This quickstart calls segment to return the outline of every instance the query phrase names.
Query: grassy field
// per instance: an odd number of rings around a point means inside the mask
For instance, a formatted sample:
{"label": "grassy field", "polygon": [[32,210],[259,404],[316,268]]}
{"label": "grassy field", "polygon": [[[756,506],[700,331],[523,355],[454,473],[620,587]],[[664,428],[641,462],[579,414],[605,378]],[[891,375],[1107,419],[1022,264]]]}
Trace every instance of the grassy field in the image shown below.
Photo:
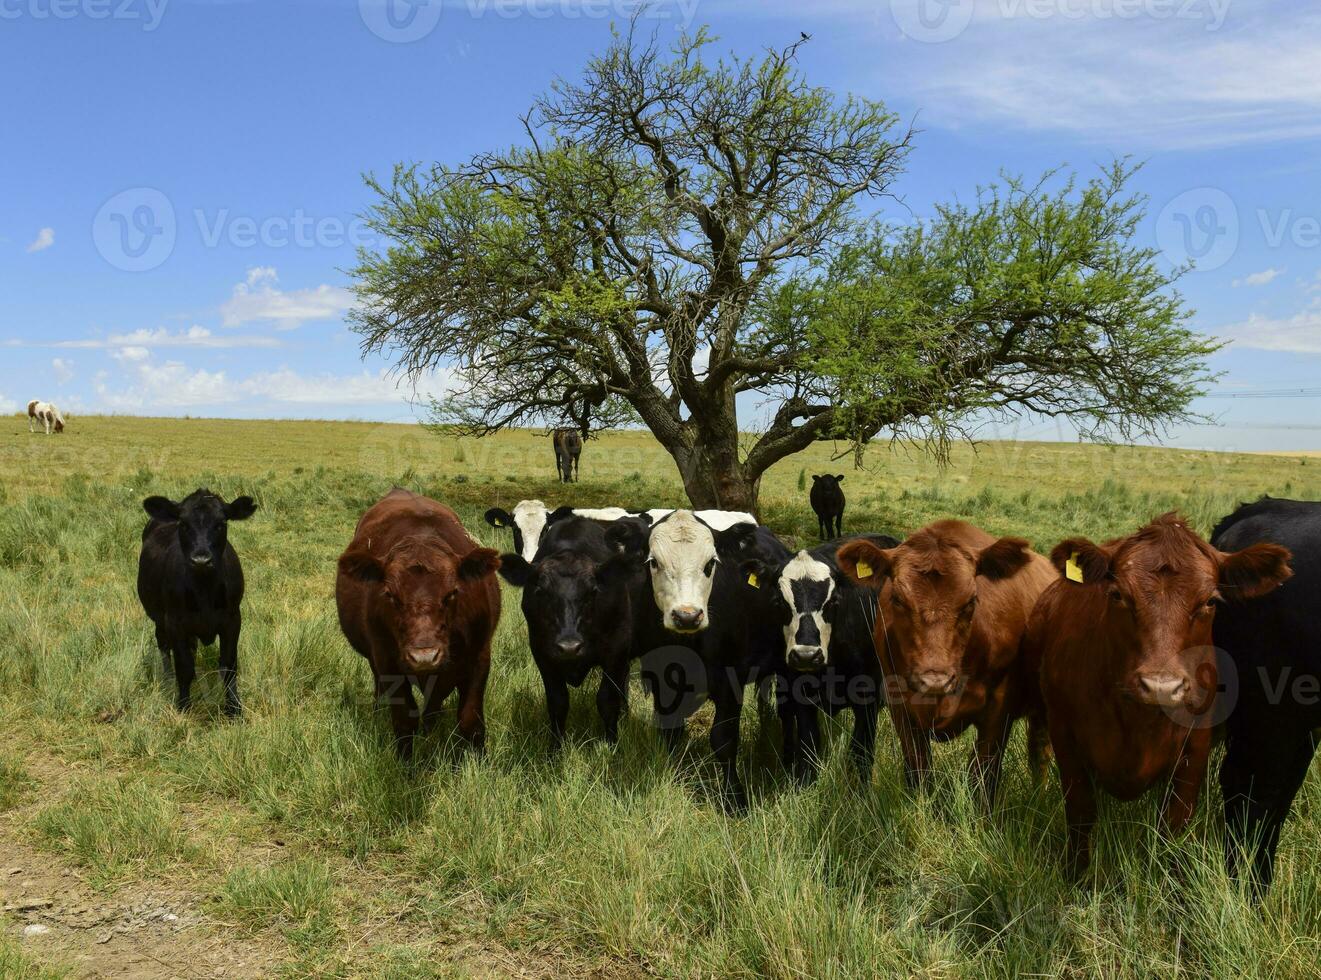
{"label": "grassy field", "polygon": [[[137,975],[364,977],[508,976],[926,976],[1314,977],[1321,974],[1321,781],[1313,774],[1284,833],[1275,890],[1257,911],[1222,874],[1215,785],[1188,837],[1171,848],[1155,836],[1155,800],[1104,807],[1094,871],[1079,885],[1062,874],[1063,818],[1057,781],[1033,787],[1016,737],[998,812],[984,819],[963,786],[967,741],[936,749],[943,779],[927,798],[903,790],[896,741],[884,722],[872,786],[851,788],[839,723],[824,778],[805,792],[791,788],[776,768],[773,731],[747,707],[743,761],[755,802],[745,818],[726,818],[713,802],[714,774],[699,712],[683,759],[669,761],[636,693],[616,752],[600,744],[589,691],[575,695],[569,748],[557,758],[548,753],[542,696],[515,596],[507,593],[488,697],[488,752],[475,758],[434,735],[411,771],[393,758],[386,718],[371,705],[369,668],[341,639],[332,602],[334,563],[362,510],[396,483],[449,502],[485,544],[509,544],[479,519],[485,507],[537,496],[551,503],[665,505],[683,500],[669,459],[643,434],[614,434],[586,444],[580,485],[561,493],[546,437],[522,432],[482,441],[439,439],[414,426],[78,417],[63,437],[29,436],[24,418],[0,418],[0,899],[0,977],[82,975],[140,962]],[[922,457],[877,450],[858,472],[820,448],[780,465],[763,481],[763,519],[779,532],[810,543],[816,530],[803,487],[813,472],[846,472],[846,529],[905,533],[937,517],[957,516],[1048,548],[1064,536],[1122,534],[1162,511],[1180,507],[1203,533],[1236,503],[1263,493],[1321,499],[1321,459],[1003,442],[960,452],[943,472]],[[143,496],[185,494],[198,486],[255,496],[262,510],[230,532],[249,577],[239,675],[247,714],[236,724],[221,719],[214,649],[201,653],[194,711],[176,713],[134,588]],[[15,897],[44,891],[53,905],[24,909]],[[83,909],[94,909],[102,926],[79,926]],[[20,938],[31,923],[51,926],[44,936]],[[1173,849],[1185,872],[1169,876]]]}

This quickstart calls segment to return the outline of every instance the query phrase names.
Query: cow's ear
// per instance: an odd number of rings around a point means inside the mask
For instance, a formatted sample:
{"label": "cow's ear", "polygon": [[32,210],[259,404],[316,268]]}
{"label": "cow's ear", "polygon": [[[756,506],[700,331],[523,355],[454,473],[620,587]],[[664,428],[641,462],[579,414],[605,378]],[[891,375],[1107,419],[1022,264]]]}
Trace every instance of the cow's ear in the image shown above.
{"label": "cow's ear", "polygon": [[866,540],[855,540],[844,544],[836,551],[836,560],[841,570],[854,582],[864,587],[879,591],[885,579],[889,576],[892,564],[892,557],[889,552]]}
{"label": "cow's ear", "polygon": [[1025,539],[1014,537],[1003,537],[981,550],[977,557],[976,575],[994,581],[1006,579],[1016,574],[1029,563],[1031,558],[1030,543]]}
{"label": "cow's ear", "polygon": [[840,483],[844,482],[845,478],[845,474],[837,474],[835,477],[836,483]]}
{"label": "cow's ear", "polygon": [[484,516],[487,523],[491,526],[497,528],[503,528],[511,526],[513,523],[512,515],[507,511],[501,508],[493,507],[486,511]]}
{"label": "cow's ear", "polygon": [[545,523],[547,527],[555,522],[566,519],[573,516],[573,509],[568,506],[561,506],[552,511],[548,512]]}
{"label": "cow's ear", "polygon": [[648,537],[645,524],[633,519],[621,519],[610,525],[606,531],[606,541],[616,551],[637,556],[643,555],[646,550]]}
{"label": "cow's ear", "polygon": [[603,588],[623,581],[627,583],[644,568],[639,555],[628,551],[615,553],[597,566],[594,572],[594,578],[598,588]]}
{"label": "cow's ear", "polygon": [[743,560],[739,565],[739,576],[746,585],[754,589],[761,589],[767,587],[770,569],[766,562],[754,558]]}
{"label": "cow's ear", "polygon": [[1286,547],[1271,543],[1258,543],[1236,552],[1226,554],[1222,553],[1220,571],[1220,590],[1227,600],[1244,600],[1256,598],[1266,594],[1291,577],[1292,572],[1289,563],[1293,555]]}
{"label": "cow's ear", "polygon": [[350,550],[341,555],[338,562],[339,571],[348,577],[361,582],[376,583],[384,581],[385,571],[379,560],[365,550]]}
{"label": "cow's ear", "polygon": [[723,554],[731,554],[746,551],[753,543],[758,525],[746,522],[739,522],[722,531],[712,533],[717,552]]}
{"label": "cow's ear", "polygon": [[253,498],[247,495],[236,498],[225,506],[225,515],[228,520],[234,521],[245,520],[251,517],[257,509],[257,505]]}
{"label": "cow's ear", "polygon": [[499,574],[513,587],[524,588],[535,574],[535,566],[517,554],[509,553],[500,555]]}
{"label": "cow's ear", "polygon": [[815,474],[811,476],[814,483],[818,482],[821,478],[821,476]]}
{"label": "cow's ear", "polygon": [[1108,579],[1112,575],[1111,556],[1104,548],[1083,537],[1076,537],[1061,542],[1051,551],[1050,560],[1065,578],[1074,583],[1091,585]]}
{"label": "cow's ear", "polygon": [[501,558],[499,552],[488,548],[475,548],[459,561],[458,574],[461,581],[473,581],[495,572],[500,568]]}
{"label": "cow's ear", "polygon": [[162,496],[150,496],[143,501],[143,509],[153,518],[163,521],[176,521],[180,515],[180,505]]}

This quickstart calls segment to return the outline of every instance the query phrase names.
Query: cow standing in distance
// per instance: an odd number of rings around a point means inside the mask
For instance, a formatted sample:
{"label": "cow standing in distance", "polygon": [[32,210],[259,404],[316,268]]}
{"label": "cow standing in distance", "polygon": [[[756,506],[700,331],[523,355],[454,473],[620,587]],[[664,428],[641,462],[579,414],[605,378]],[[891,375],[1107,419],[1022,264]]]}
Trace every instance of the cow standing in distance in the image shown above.
{"label": "cow standing in distance", "polygon": [[840,484],[846,479],[842,473],[835,475],[814,475],[809,497],[811,506],[818,519],[820,541],[825,541],[842,535],[842,518],[845,507],[845,497]]}
{"label": "cow standing in distance", "polygon": [[[969,772],[989,808],[994,801],[1004,753],[1015,719],[1031,714],[1039,703],[1035,681],[1020,659],[1020,641],[1038,597],[1056,577],[1053,567],[1022,538],[996,538],[971,524],[946,519],[927,526],[896,547],[883,549],[866,540],[849,541],[837,550],[838,565],[852,580],[879,593],[874,643],[885,677],[885,691],[904,755],[906,780],[911,787],[928,783],[931,772],[931,740],[946,741],[975,726],[977,735]],[[1028,742],[1035,770],[1043,769],[1043,730],[1030,717]]]}
{"label": "cow standing in distance", "polygon": [[1227,863],[1231,875],[1240,873],[1240,848],[1251,856],[1252,885],[1259,893],[1270,886],[1281,829],[1311,764],[1321,723],[1321,616],[1316,609],[1316,597],[1321,594],[1321,503],[1266,498],[1240,507],[1215,527],[1211,545],[1223,553],[1268,542],[1290,549],[1292,577],[1279,588],[1251,601],[1241,601],[1244,588],[1220,585],[1225,600],[1216,613],[1212,631],[1215,643],[1236,665],[1239,698],[1225,719],[1226,752],[1219,775],[1225,807]]}
{"label": "cow standing in distance", "polygon": [[38,431],[37,426],[43,426],[46,434],[63,433],[65,426],[65,420],[60,411],[54,404],[37,400],[28,402],[29,432]]}
{"label": "cow standing in distance", "polygon": [[1211,633],[1218,606],[1227,594],[1243,602],[1268,593],[1290,576],[1288,549],[1260,542],[1233,553],[1222,553],[1202,540],[1178,514],[1167,513],[1132,535],[1097,545],[1084,538],[1067,539],[1052,550],[1051,561],[1062,574],[1040,598],[1024,640],[1025,660],[1038,671],[1051,742],[1058,764],[1068,827],[1067,860],[1076,874],[1090,863],[1090,837],[1097,813],[1094,785],[1121,800],[1133,800],[1158,785],[1166,790],[1162,822],[1167,834],[1178,834],[1193,815],[1210,753],[1219,676]]}
{"label": "cow standing in distance", "polygon": [[577,482],[578,478],[579,461],[583,446],[583,437],[576,428],[558,428],[551,431],[551,436],[556,463],[557,477],[562,482]]}
{"label": "cow standing in distance", "polygon": [[451,692],[459,690],[458,733],[476,748],[484,744],[484,695],[489,671],[491,642],[500,614],[500,592],[495,573],[500,563],[497,551],[477,546],[449,506],[397,487],[365,512],[338,563],[336,601],[340,625],[351,646],[371,663],[377,697],[389,704],[397,750],[402,758],[410,758],[419,722],[413,684],[424,690],[421,723],[431,725]]}
{"label": "cow standing in distance", "polygon": [[[845,541],[831,541],[810,550],[801,550],[787,561],[772,565],[753,558],[743,561],[742,572],[770,619],[782,628],[784,665],[779,694],[781,719],[784,724],[785,766],[800,782],[814,781],[819,768],[820,746],[819,710],[832,715],[848,708],[854,716],[849,750],[862,784],[870,782],[884,681],[873,639],[877,593],[854,582],[837,566],[836,551]],[[865,540],[879,549],[895,548],[900,542],[886,535],[865,535],[848,540]]]}
{"label": "cow standing in distance", "polygon": [[154,626],[166,676],[173,674],[177,684],[177,705],[180,711],[188,709],[195,672],[196,643],[210,644],[219,638],[219,670],[224,690],[224,712],[235,717],[242,711],[237,688],[237,665],[244,581],[240,559],[227,537],[228,521],[249,519],[258,507],[249,496],[241,496],[228,503],[206,489],[199,489],[178,503],[161,496],[148,497],[142,504],[150,519],[143,531],[137,585],[140,602]]}
{"label": "cow standing in distance", "polygon": [[687,693],[706,693],[716,708],[709,739],[721,773],[721,798],[728,809],[739,812],[747,807],[746,789],[736,770],[744,687],[777,678],[783,658],[781,630],[749,599],[740,568],[744,559],[755,558],[777,564],[787,559],[789,552],[768,529],[741,521],[723,531],[714,531],[689,511],[678,509],[651,526],[642,518],[619,520],[607,530],[607,541],[647,567],[635,599],[634,646],[643,656],[644,679],[651,689],[657,722],[672,750],[678,745],[685,720],[700,704]]}
{"label": "cow standing in distance", "polygon": [[595,667],[602,671],[595,702],[609,743],[617,741],[619,719],[626,706],[629,668],[632,655],[632,596],[634,583],[643,577],[635,559],[609,546],[600,523],[575,516],[549,526],[531,563],[518,554],[501,555],[500,575],[523,593],[521,604],[527,626],[531,652],[542,679],[553,742],[557,748],[564,737],[569,706],[569,686],[580,687]]}

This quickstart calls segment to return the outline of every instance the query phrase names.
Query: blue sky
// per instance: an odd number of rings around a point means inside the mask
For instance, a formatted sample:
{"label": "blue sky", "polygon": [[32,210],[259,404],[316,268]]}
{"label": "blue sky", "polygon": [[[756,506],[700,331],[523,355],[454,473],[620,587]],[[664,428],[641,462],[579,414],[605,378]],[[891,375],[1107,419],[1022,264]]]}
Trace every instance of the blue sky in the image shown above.
{"label": "blue sky", "polygon": [[[366,204],[363,171],[386,172],[396,161],[461,161],[473,152],[519,140],[518,117],[557,75],[574,76],[633,7],[627,0],[396,0],[0,0],[0,78],[4,94],[0,174],[0,411],[17,411],[31,397],[52,399],[74,412],[401,419],[415,412],[376,359],[363,361],[343,318],[351,299],[345,287]],[[881,99],[923,131],[897,190],[913,215],[929,214],[933,203],[971,195],[1002,168],[1030,174],[1064,163],[1085,173],[1121,154],[1147,161],[1136,186],[1152,198],[1143,236],[1175,264],[1191,254],[1201,263],[1183,282],[1199,330],[1235,340],[1215,361],[1222,394],[1321,386],[1321,77],[1321,9],[1299,0],[875,0],[655,0],[649,18],[662,37],[706,22],[724,47],[746,53],[812,34],[799,59],[811,81]],[[1201,404],[1225,425],[1175,431],[1176,444],[1223,449],[1321,448],[1321,399],[1220,398]],[[1024,424],[1018,434],[1049,438],[1059,430]]]}

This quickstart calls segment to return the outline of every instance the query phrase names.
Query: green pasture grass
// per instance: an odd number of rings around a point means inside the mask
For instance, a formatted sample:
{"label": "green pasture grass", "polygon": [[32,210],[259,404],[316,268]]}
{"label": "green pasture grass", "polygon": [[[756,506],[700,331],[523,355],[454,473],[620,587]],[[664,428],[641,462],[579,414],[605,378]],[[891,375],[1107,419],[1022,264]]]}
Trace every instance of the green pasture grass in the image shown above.
{"label": "green pasture grass", "polygon": [[[292,976],[436,977],[478,971],[483,942],[554,971],[672,976],[1177,977],[1307,977],[1321,975],[1321,784],[1310,778],[1283,835],[1276,886],[1259,910],[1222,871],[1218,791],[1212,778],[1189,835],[1171,844],[1155,833],[1158,800],[1103,805],[1093,872],[1077,883],[1062,872],[1063,817],[1057,777],[1034,784],[1016,732],[996,813],[985,817],[966,786],[967,739],[938,747],[935,789],[917,797],[903,788],[897,740],[883,722],[872,783],[857,787],[844,750],[850,721],[829,722],[825,770],[816,786],[798,790],[778,771],[776,723],[746,704],[741,764],[754,798],[748,815],[731,819],[715,804],[716,773],[705,739],[710,709],[698,713],[680,757],[668,758],[636,683],[615,751],[600,742],[593,680],[574,696],[565,750],[549,753],[541,682],[530,659],[516,591],[506,588],[487,701],[488,750],[476,757],[452,740],[453,705],[408,766],[394,758],[387,715],[372,703],[369,669],[340,636],[332,598],[335,563],[362,511],[395,484],[450,502],[479,541],[504,549],[510,540],[481,521],[485,507],[537,496],[550,504],[678,505],[684,498],[670,461],[644,433],[614,433],[586,442],[580,485],[558,486],[547,437],[525,431],[482,440],[437,437],[415,425],[73,418],[64,437],[28,436],[24,419],[0,420],[0,794],[38,844],[82,867],[103,888],[176,876],[201,889],[213,919],[280,937]],[[762,484],[763,521],[803,545],[815,542],[816,522],[805,499],[811,473],[846,473],[845,531],[905,532],[952,515],[1048,549],[1067,535],[1122,535],[1167,509],[1181,509],[1203,534],[1238,502],[1264,493],[1321,499],[1321,460],[1127,447],[999,443],[959,449],[943,471],[922,457],[878,446],[859,471],[822,444],[773,468]],[[258,499],[257,515],[230,528],[248,580],[240,654],[241,721],[223,719],[214,648],[200,651],[194,710],[176,713],[134,585],[145,495],[183,495],[200,485]],[[66,784],[40,780],[49,758],[79,774]]]}
{"label": "green pasture grass", "polygon": [[[0,934],[0,976],[6,980],[63,980],[71,975],[68,970],[42,962],[22,949],[19,941],[11,938],[7,935]],[[4,925],[4,920],[0,917],[0,925]]]}

